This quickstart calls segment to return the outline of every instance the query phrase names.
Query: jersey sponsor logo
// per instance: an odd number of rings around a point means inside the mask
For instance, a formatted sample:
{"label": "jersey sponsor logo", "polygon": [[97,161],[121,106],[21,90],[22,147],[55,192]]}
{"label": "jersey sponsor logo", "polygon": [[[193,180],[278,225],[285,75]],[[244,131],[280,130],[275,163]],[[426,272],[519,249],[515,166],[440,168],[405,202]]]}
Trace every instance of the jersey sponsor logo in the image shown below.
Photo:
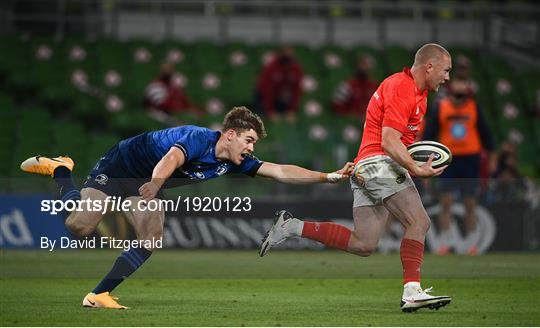
{"label": "jersey sponsor logo", "polygon": [[94,180],[99,184],[102,185],[106,185],[109,179],[107,175],[103,174],[100,174],[96,176]]}
{"label": "jersey sponsor logo", "polygon": [[407,128],[408,130],[413,131],[417,131],[418,129],[418,125],[408,125]]}
{"label": "jersey sponsor logo", "polygon": [[194,172],[195,177],[199,179],[204,179],[205,177],[204,173],[200,172]]}

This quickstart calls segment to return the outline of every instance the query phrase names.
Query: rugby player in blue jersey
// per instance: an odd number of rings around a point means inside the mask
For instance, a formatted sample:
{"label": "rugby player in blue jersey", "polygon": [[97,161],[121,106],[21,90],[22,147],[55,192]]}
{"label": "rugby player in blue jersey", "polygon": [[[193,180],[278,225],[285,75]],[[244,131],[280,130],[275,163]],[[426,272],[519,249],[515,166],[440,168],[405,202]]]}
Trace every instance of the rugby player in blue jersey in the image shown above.
{"label": "rugby player in blue jersey", "polygon": [[[252,155],[256,141],[266,136],[264,125],[260,117],[244,107],[234,107],[225,117],[222,131],[215,131],[202,127],[187,125],[146,133],[121,141],[107,152],[98,162],[89,175],[80,192],[74,185],[70,174],[75,164],[70,157],[49,158],[41,156],[32,157],[21,163],[21,169],[26,172],[52,176],[59,186],[62,200],[87,200],[104,202],[108,196],[117,196],[130,201],[132,208],[124,212],[128,220],[134,228],[138,240],[157,240],[162,238],[163,234],[164,211],[140,211],[136,204],[140,201],[148,201],[160,196],[160,190],[203,181],[227,174],[241,174],[266,177],[285,183],[307,184],[325,182],[332,183],[347,179],[352,172],[353,163],[348,163],[341,169],[332,173],[323,173],[309,170],[293,165],[283,165],[260,161]],[[96,287],[93,291],[84,297],[82,306],[91,307],[125,309],[110,292],[135,271],[151,256],[153,249],[132,247],[117,258],[111,270]],[[93,232],[103,217],[102,211],[71,211],[65,222],[68,229],[78,236],[87,236]]]}

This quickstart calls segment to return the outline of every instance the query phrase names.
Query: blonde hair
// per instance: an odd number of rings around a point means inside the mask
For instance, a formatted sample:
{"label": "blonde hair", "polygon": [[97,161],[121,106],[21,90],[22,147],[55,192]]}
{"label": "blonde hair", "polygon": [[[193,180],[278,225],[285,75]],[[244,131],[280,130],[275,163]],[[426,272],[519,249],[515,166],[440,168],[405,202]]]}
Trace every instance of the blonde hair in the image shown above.
{"label": "blonde hair", "polygon": [[428,43],[419,48],[415,55],[414,63],[413,66],[417,66],[425,64],[432,60],[438,60],[445,56],[451,57],[450,53],[443,47],[437,44],[433,43]]}

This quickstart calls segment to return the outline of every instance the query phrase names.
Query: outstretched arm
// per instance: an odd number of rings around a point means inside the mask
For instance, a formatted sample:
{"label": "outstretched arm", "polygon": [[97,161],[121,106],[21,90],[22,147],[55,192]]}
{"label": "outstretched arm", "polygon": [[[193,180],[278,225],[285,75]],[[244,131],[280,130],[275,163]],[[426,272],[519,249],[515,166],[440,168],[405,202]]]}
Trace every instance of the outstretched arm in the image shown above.
{"label": "outstretched arm", "polygon": [[349,162],[341,169],[332,173],[324,173],[316,171],[312,171],[295,165],[286,165],[264,162],[257,172],[258,176],[266,177],[280,182],[292,184],[299,184],[330,183],[335,183],[346,179],[351,175],[354,165],[353,163]]}
{"label": "outstretched arm", "polygon": [[144,184],[139,188],[139,193],[143,200],[149,200],[153,199],[161,188],[165,181],[165,180],[169,178],[175,170],[183,165],[185,161],[185,155],[180,149],[176,147],[172,147],[169,151],[158,163],[154,168],[151,181]]}

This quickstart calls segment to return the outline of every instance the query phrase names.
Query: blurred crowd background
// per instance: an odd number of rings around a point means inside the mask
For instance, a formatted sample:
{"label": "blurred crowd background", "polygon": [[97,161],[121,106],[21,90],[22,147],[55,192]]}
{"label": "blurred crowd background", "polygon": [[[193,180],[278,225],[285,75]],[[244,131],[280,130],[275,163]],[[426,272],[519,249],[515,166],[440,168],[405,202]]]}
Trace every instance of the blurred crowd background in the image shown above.
{"label": "blurred crowd background", "polygon": [[[20,161],[34,154],[53,155],[68,154],[76,160],[75,176],[83,179],[103,153],[121,139],[146,131],[182,124],[194,124],[218,129],[225,113],[234,106],[246,106],[262,116],[267,126],[268,138],[257,143],[255,155],[266,161],[296,164],[323,171],[333,171],[355,157],[361,138],[366,105],[377,86],[385,77],[411,65],[415,50],[425,42],[437,42],[446,47],[453,56],[452,82],[430,97],[425,133],[430,140],[462,139],[465,129],[475,130],[466,149],[452,149],[466,170],[449,173],[459,183],[449,186],[436,181],[418,182],[426,204],[441,204],[440,231],[449,230],[450,208],[456,202],[465,204],[464,235],[475,232],[475,207],[477,203],[521,210],[520,229],[533,235],[528,239],[534,249],[539,242],[538,224],[540,153],[540,6],[533,1],[270,1],[225,0],[221,1],[49,0],[11,0],[0,3],[0,172],[2,193],[49,192],[55,189],[47,179],[24,180],[19,168]],[[263,183],[243,184],[241,191],[262,198],[350,198],[346,184],[333,188],[299,188]],[[193,186],[188,193],[227,195],[241,188],[225,179],[209,188]],[[478,124],[445,124],[443,116],[463,106]],[[441,240],[439,252],[449,251]]]}

